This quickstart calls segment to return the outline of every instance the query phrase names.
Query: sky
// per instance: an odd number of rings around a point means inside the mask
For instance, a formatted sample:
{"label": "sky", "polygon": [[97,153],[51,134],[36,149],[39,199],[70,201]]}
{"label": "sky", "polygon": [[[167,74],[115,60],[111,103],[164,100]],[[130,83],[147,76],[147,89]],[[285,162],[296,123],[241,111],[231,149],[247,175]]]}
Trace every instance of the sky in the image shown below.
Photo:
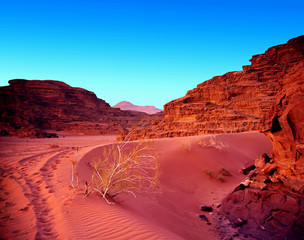
{"label": "sky", "polygon": [[242,66],[250,64],[251,55],[264,53],[269,47],[287,42],[291,38],[304,34],[304,1],[297,0],[281,1],[248,1],[186,0],[182,1],[160,0],[72,0],[0,0],[0,86],[8,86],[8,80],[17,78],[46,80],[47,79],[62,81],[74,87],[81,87],[93,92],[112,106],[121,101],[129,101],[137,105],[153,105],[159,108],[172,100],[182,97],[201,82],[230,71],[242,71]]}

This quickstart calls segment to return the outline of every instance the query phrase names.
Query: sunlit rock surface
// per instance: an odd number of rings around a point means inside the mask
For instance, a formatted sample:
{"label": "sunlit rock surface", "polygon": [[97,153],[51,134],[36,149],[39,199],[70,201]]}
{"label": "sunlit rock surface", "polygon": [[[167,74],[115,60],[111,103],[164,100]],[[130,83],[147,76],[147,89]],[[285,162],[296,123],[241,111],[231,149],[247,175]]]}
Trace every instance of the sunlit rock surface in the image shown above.
{"label": "sunlit rock surface", "polygon": [[252,56],[251,65],[243,67],[243,71],[231,72],[227,73],[221,76],[217,76],[198,85],[195,89],[188,91],[184,97],[171,101],[164,106],[164,116],[163,120],[155,121],[151,127],[141,131],[138,135],[143,135],[150,138],[161,137],[170,137],[194,135],[209,133],[222,133],[252,131],[261,129],[261,119],[271,111],[276,100],[276,96],[282,89],[282,79],[293,81],[303,70],[303,36],[301,36],[286,42],[288,43],[269,48],[264,54]]}

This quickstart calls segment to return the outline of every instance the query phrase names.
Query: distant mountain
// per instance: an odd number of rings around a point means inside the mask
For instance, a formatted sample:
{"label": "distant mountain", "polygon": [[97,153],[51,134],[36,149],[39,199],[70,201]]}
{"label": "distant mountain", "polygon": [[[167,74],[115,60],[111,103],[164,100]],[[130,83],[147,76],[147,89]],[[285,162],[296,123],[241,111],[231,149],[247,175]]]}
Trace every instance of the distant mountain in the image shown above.
{"label": "distant mountain", "polygon": [[138,106],[126,101],[121,101],[123,102],[120,102],[114,106],[112,107],[116,108],[120,108],[122,110],[129,110],[133,111],[144,112],[148,114],[155,114],[161,112],[162,110],[157,108],[153,106]]}

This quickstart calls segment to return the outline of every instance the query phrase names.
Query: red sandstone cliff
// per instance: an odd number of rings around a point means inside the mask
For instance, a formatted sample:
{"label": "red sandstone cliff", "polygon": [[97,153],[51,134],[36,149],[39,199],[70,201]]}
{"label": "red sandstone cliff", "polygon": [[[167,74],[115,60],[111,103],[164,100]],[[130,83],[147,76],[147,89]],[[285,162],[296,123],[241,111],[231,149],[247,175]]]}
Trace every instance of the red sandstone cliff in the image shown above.
{"label": "red sandstone cliff", "polygon": [[53,136],[44,132],[48,130],[67,131],[79,134],[117,134],[129,128],[135,122],[144,121],[146,125],[150,123],[152,119],[156,119],[158,116],[150,116],[146,114],[112,108],[104,100],[98,99],[94,93],[84,89],[72,87],[62,82],[49,80],[42,81],[40,80],[30,80],[17,79],[9,81],[10,86],[0,87],[0,129],[1,135],[15,135],[29,137]]}
{"label": "red sandstone cliff", "polygon": [[168,103],[164,106],[164,118],[160,121],[154,122],[153,126],[139,133],[149,138],[160,137],[169,137],[195,135],[209,133],[216,133],[239,132],[255,130],[260,130],[260,122],[263,117],[268,114],[275,102],[275,97],[282,86],[280,79],[294,74],[295,69],[299,68],[303,61],[303,36],[301,36],[286,42],[288,43],[269,48],[264,54],[252,56],[251,65],[243,67],[243,71],[231,72],[227,73],[221,76],[217,76],[200,84],[194,89],[187,92],[186,96],[172,101]]}
{"label": "red sandstone cliff", "polygon": [[[226,217],[239,236],[242,239],[248,236],[252,239],[283,239],[303,239],[304,233],[304,36],[302,36],[291,40],[285,45],[269,49],[268,58],[264,55],[255,56],[252,62],[259,66],[263,66],[273,64],[272,58],[285,67],[286,73],[276,80],[279,86],[275,101],[269,113],[265,115],[260,124],[261,129],[271,140],[273,144],[272,158],[269,158],[265,155],[255,161],[249,172],[247,177],[240,186],[236,188],[234,192],[228,195],[223,201],[221,210],[224,217]],[[220,224],[220,228],[225,236],[229,235],[229,231]]]}

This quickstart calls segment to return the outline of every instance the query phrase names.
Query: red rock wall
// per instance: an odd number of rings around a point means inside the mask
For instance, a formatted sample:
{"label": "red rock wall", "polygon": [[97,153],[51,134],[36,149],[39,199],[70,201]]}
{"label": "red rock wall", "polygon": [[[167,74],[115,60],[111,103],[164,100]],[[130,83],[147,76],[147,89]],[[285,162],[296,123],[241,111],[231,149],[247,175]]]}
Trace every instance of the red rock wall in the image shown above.
{"label": "red rock wall", "polygon": [[146,124],[151,123],[151,120],[159,118],[159,116],[150,116],[146,114],[112,108],[103,99],[98,99],[94,93],[84,89],[72,87],[62,82],[47,80],[43,81],[39,80],[30,80],[16,79],[9,81],[9,86],[0,88],[0,129],[1,135],[13,135],[29,137],[37,137],[44,136],[43,131],[50,130],[67,131],[79,134],[117,134],[129,128],[135,122],[142,121]]}
{"label": "red rock wall", "polygon": [[303,36],[291,40],[284,44],[269,48],[264,54],[256,55],[252,57],[250,66],[244,66],[242,71],[227,73],[221,76],[217,76],[200,84],[194,89],[187,92],[186,96],[172,101],[168,103],[164,106],[164,119],[156,122],[149,128],[140,133],[150,138],[159,137],[169,137],[195,135],[210,133],[222,133],[252,131],[260,130],[260,122],[263,117],[268,114],[274,105],[276,96],[281,87],[280,80],[286,76],[294,74],[294,68],[303,61],[303,51],[302,46]]}
{"label": "red rock wall", "polygon": [[[249,236],[254,239],[302,239],[304,235],[304,63],[303,59],[304,51],[304,36],[289,41],[289,49],[285,46],[282,47],[286,56],[280,56],[280,52],[276,54],[275,48],[271,48],[271,52],[282,62],[287,62],[289,67],[285,75],[278,79],[279,89],[273,106],[267,115],[260,122],[261,130],[269,137],[273,144],[272,158],[268,159],[264,157],[256,160],[254,164],[255,169],[251,171],[245,180],[230,194],[223,200],[222,207],[222,212],[224,216],[228,218],[232,226],[236,228],[236,222],[240,219],[245,222],[243,226],[237,228],[240,236]],[[220,229],[225,236],[225,227],[220,226]],[[257,56],[253,59],[260,59],[266,57],[261,56]],[[269,63],[271,58],[267,58]],[[302,52],[302,55],[297,53]]]}

